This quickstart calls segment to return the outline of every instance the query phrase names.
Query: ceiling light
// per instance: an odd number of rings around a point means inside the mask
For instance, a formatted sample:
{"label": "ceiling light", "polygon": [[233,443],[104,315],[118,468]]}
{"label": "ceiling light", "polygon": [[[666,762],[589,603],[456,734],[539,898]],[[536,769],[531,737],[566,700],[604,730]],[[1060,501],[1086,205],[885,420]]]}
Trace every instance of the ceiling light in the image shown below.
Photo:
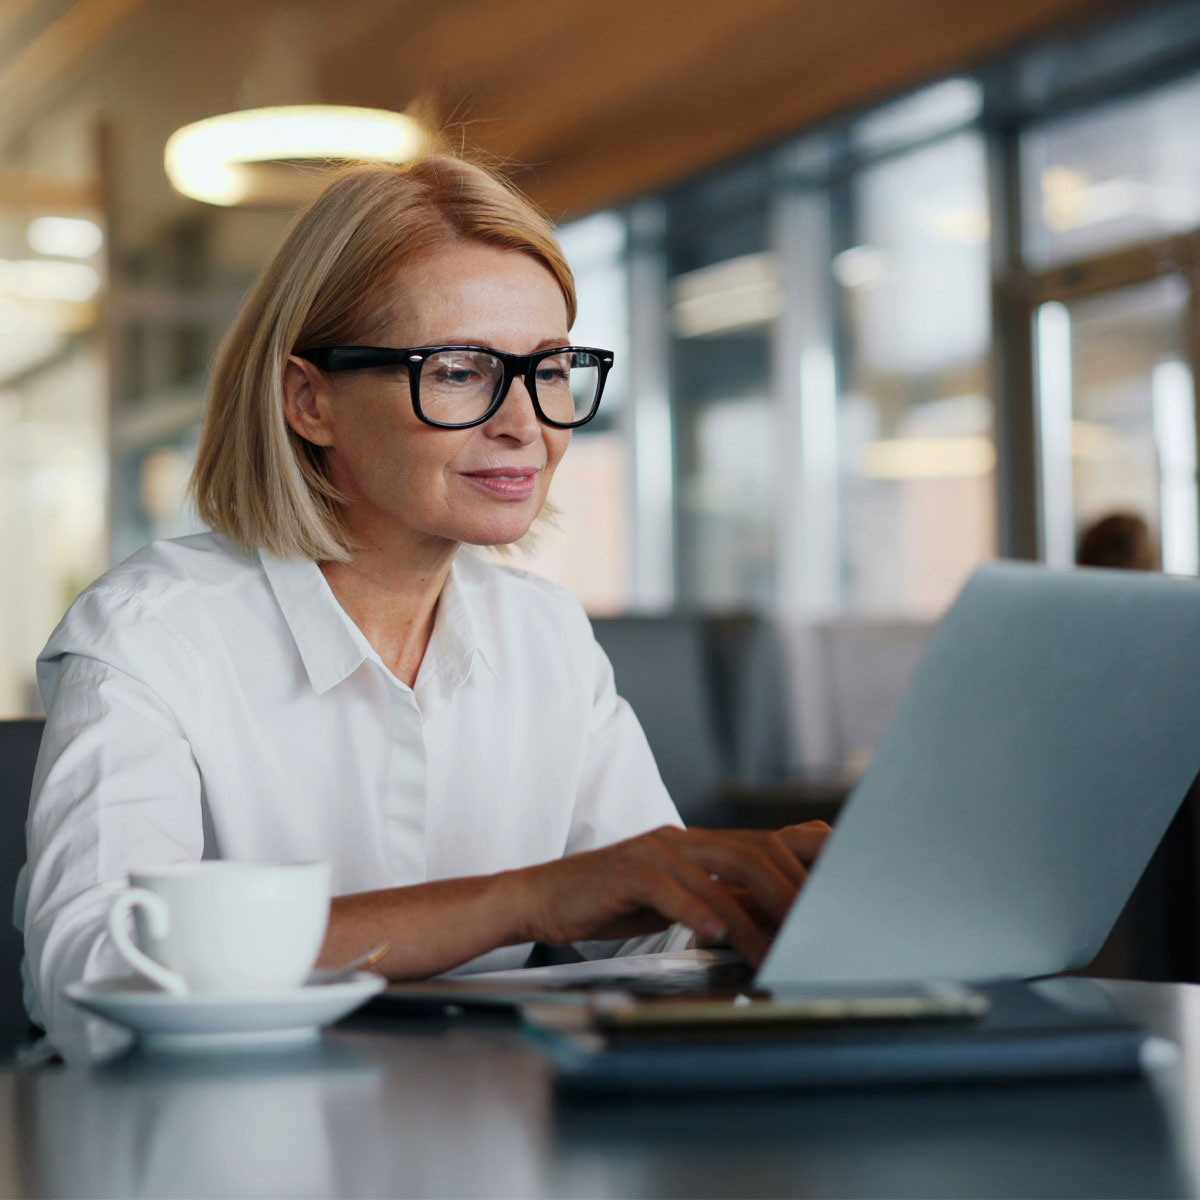
{"label": "ceiling light", "polygon": [[1065,168],[1049,168],[1043,174],[1043,216],[1048,226],[1055,232],[1063,233],[1130,216],[1157,216],[1160,198],[1154,187],[1148,183],[1127,177],[1117,177],[1094,183],[1081,173]]}
{"label": "ceiling light", "polygon": [[1162,207],[1172,208],[1177,202],[1175,197],[1156,188],[1147,182],[1121,176],[1095,182],[1082,172],[1068,167],[1054,166],[1043,170],[1041,183],[1043,217],[1051,230],[1061,233],[1130,216],[1157,216]]}
{"label": "ceiling light", "polygon": [[676,334],[684,338],[710,336],[766,324],[781,314],[784,299],[778,264],[773,254],[757,253],[741,256],[691,271],[678,277],[673,286],[672,319]]}
{"label": "ceiling light", "polygon": [[428,143],[420,123],[405,114],[366,108],[312,105],[246,110],[209,118],[181,128],[169,137],[164,154],[165,169],[173,186],[184,195],[218,205],[234,205],[253,198],[255,190],[253,165],[311,160],[355,160],[403,162],[418,156]]}
{"label": "ceiling light", "polygon": [[8,332],[0,326],[0,386],[38,366],[58,353],[66,343],[66,336],[63,332],[49,329],[26,329],[17,334]]}
{"label": "ceiling light", "polygon": [[46,260],[0,260],[0,295],[23,300],[54,300],[81,303],[91,300],[99,290],[100,277],[95,268],[86,264]]}
{"label": "ceiling light", "polygon": [[835,278],[844,288],[869,290],[881,286],[887,279],[887,257],[883,251],[870,245],[859,245],[843,251],[834,257],[832,267]]}
{"label": "ceiling light", "polygon": [[975,246],[986,244],[990,235],[990,222],[987,212],[974,206],[960,206],[943,208],[928,212],[923,217],[921,222],[926,232],[935,239],[947,244]]}
{"label": "ceiling light", "polygon": [[1111,463],[1125,460],[1128,456],[1128,444],[1124,436],[1111,426],[1097,422],[1074,420],[1071,424],[1071,456],[1077,459]]}
{"label": "ceiling light", "polygon": [[901,438],[872,442],[863,447],[862,474],[870,479],[908,480],[975,477],[988,475],[994,470],[996,461],[995,446],[990,438],[979,436],[934,438]]}
{"label": "ceiling light", "polygon": [[27,239],[31,248],[38,254],[76,258],[89,258],[99,250],[103,243],[103,233],[99,225],[88,219],[46,216],[37,218],[30,223],[27,230]]}

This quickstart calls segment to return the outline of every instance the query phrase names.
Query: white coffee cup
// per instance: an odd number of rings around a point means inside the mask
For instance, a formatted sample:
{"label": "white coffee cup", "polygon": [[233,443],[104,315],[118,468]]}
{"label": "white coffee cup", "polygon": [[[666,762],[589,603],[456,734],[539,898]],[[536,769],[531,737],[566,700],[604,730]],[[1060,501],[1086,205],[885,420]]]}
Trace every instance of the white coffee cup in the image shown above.
{"label": "white coffee cup", "polygon": [[[108,931],[119,954],[139,973],[171,994],[252,994],[292,989],[302,984],[313,967],[323,941],[329,917],[330,869],[326,863],[268,864],[213,860],[151,867],[130,874],[131,887],[120,895],[108,913]],[[138,946],[129,935],[128,913],[134,911]]]}

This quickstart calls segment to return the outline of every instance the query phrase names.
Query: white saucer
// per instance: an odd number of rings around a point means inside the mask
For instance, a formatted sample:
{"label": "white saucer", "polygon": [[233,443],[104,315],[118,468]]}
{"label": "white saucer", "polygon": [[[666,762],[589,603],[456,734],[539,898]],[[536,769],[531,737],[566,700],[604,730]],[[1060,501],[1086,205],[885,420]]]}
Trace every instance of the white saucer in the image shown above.
{"label": "white saucer", "polygon": [[201,1051],[261,1048],[314,1040],[320,1027],[347,1015],[386,986],[386,980],[376,973],[363,971],[337,983],[309,985],[283,991],[253,995],[201,995],[177,997],[164,992],[140,977],[120,977],[68,984],[64,992],[70,1000],[93,1013],[133,1029],[145,1046],[160,1049]]}

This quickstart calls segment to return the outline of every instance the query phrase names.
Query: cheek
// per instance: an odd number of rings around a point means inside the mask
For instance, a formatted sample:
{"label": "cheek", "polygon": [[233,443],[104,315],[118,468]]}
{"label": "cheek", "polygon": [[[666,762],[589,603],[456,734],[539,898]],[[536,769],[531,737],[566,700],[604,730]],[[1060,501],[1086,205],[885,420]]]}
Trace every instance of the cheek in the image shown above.
{"label": "cheek", "polygon": [[336,414],[335,442],[361,462],[412,457],[417,459],[453,452],[437,431],[422,423],[413,412],[407,389],[392,384],[360,388],[346,394]]}
{"label": "cheek", "polygon": [[364,390],[348,391],[339,398],[334,421],[334,446],[360,462],[373,448],[378,449],[391,443],[403,432],[403,415],[396,405]]}
{"label": "cheek", "polygon": [[569,445],[571,437],[571,430],[556,430],[547,428],[545,437],[547,452],[547,476],[552,475],[554,470],[562,458]]}

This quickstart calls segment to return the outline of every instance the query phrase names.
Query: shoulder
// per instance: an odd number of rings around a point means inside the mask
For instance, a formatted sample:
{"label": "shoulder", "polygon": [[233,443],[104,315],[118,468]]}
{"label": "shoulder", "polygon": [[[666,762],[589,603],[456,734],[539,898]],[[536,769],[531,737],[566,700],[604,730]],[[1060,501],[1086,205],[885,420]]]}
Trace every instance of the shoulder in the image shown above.
{"label": "shoulder", "polygon": [[155,642],[155,632],[169,634],[179,645],[199,654],[192,645],[200,627],[212,621],[223,598],[239,591],[245,584],[262,580],[262,570],[256,556],[247,555],[221,534],[208,533],[151,543],[97,579],[71,604],[40,657],[44,660],[70,653],[99,654],[105,646],[136,637],[141,643]]}
{"label": "shoulder", "polygon": [[520,611],[535,620],[553,620],[590,631],[590,622],[579,600],[565,588],[529,570],[488,560],[476,551],[460,552],[455,569],[456,579],[463,590],[485,608]]}
{"label": "shoulder", "polygon": [[152,542],[100,577],[89,589],[104,593],[125,590],[135,592],[150,604],[169,604],[171,600],[198,590],[226,590],[247,576],[261,576],[261,566],[257,557],[241,550],[222,534],[204,533],[186,537]]}
{"label": "shoulder", "polygon": [[521,658],[532,669],[547,659],[578,668],[595,656],[595,643],[589,618],[578,600],[564,588],[531,571],[490,561],[473,550],[460,554],[455,567],[455,580],[472,617],[479,638],[497,659]]}

